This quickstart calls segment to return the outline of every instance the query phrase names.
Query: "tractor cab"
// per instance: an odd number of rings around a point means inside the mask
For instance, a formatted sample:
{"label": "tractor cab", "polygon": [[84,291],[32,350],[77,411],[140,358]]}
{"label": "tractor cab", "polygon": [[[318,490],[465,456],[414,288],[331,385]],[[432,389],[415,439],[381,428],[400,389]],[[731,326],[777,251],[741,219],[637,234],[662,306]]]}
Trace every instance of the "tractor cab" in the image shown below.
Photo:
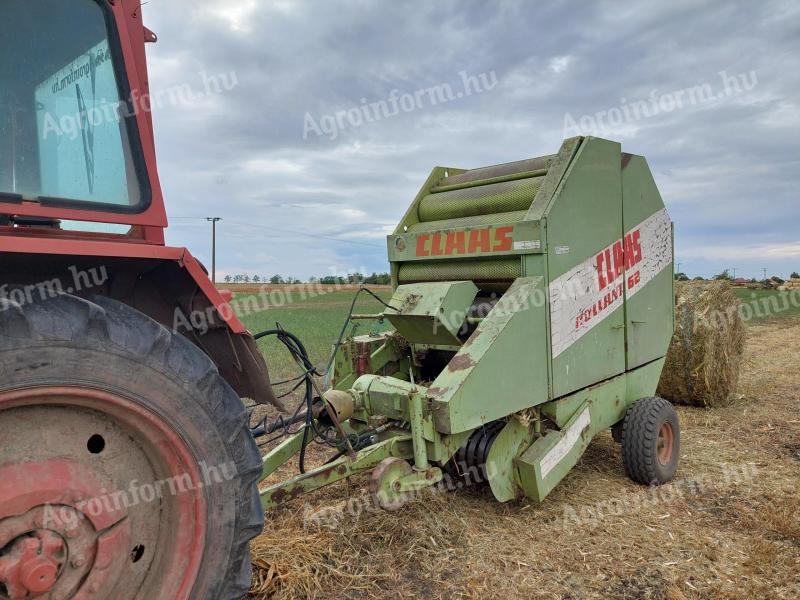
{"label": "tractor cab", "polygon": [[165,245],[166,216],[157,175],[144,44],[156,38],[141,22],[141,0],[0,0],[0,375],[0,600],[35,598],[135,600],[145,598],[232,600],[244,596],[250,585],[249,541],[263,525],[256,476],[262,465],[241,398],[276,403],[263,356],[252,337],[209,278],[202,264],[185,248]]}
{"label": "tractor cab", "polygon": [[0,4],[0,21],[5,25],[0,40],[0,216],[3,236],[15,233],[14,229],[90,232],[143,237],[143,231],[135,225],[166,226],[153,164],[148,164],[146,149],[152,152],[152,135],[144,106],[147,90],[142,88],[137,73],[137,47],[143,56],[143,43],[130,44],[131,35],[152,36],[140,23],[138,2],[38,0],[4,0]]}

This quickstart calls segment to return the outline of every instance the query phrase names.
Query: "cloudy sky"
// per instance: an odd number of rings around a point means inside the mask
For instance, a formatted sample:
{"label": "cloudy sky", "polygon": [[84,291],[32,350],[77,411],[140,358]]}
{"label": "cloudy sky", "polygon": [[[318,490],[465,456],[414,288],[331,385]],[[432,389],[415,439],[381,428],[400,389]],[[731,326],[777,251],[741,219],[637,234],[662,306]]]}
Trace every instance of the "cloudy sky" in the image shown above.
{"label": "cloudy sky", "polygon": [[[152,92],[163,91],[153,110],[161,177],[170,217],[169,244],[187,246],[206,263],[210,263],[210,227],[205,216],[219,216],[218,272],[303,277],[338,272],[387,270],[384,236],[394,227],[434,165],[469,168],[554,153],[565,136],[592,134],[620,141],[625,151],[646,156],[676,226],[677,258],[686,273],[710,275],[728,267],[747,277],[761,276],[762,268],[783,275],[800,268],[800,7],[797,2],[567,2],[459,0],[418,1],[318,0],[151,0],[144,7],[145,22],[160,38],[148,47]],[[366,120],[364,108],[383,100],[391,111]],[[425,90],[446,84],[454,93],[446,101]]]}

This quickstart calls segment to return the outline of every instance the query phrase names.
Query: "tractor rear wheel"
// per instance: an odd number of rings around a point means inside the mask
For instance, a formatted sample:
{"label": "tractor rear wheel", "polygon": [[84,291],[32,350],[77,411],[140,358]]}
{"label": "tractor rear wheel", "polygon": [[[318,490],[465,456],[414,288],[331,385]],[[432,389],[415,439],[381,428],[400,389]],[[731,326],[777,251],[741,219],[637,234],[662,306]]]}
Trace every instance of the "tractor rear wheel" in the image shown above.
{"label": "tractor rear wheel", "polygon": [[673,478],[677,469],[680,451],[680,427],[677,413],[671,403],[662,398],[649,397],[638,400],[628,411],[622,423],[621,440],[625,469],[631,479],[645,485],[663,484]]}
{"label": "tractor rear wheel", "polygon": [[83,598],[198,600],[242,598],[250,586],[249,540],[261,531],[264,519],[256,487],[261,470],[260,455],[249,431],[246,411],[236,393],[220,376],[214,364],[195,345],[128,306],[106,298],[85,299],[64,295],[20,305],[0,298],[0,600],[35,597],[65,600]]}

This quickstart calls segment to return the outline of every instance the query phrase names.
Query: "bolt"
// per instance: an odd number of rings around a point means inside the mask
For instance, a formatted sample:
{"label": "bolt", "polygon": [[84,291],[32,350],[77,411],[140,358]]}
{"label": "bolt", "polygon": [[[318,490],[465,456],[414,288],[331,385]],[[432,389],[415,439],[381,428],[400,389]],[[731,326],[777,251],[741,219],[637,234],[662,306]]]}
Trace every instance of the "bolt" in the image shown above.
{"label": "bolt", "polygon": [[82,567],[85,563],[85,558],[81,555],[77,555],[72,559],[71,564],[73,568],[78,568]]}

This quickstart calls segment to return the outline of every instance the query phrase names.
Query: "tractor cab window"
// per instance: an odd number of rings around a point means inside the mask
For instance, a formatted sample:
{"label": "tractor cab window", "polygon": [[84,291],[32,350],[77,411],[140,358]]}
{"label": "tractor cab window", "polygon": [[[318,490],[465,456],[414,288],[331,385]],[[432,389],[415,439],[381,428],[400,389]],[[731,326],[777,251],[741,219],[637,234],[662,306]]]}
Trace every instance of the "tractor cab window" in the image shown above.
{"label": "tractor cab window", "polygon": [[106,3],[91,0],[0,0],[0,121],[0,201],[26,199],[54,206],[130,212],[142,211],[148,201],[141,156],[132,150],[132,141],[138,143],[135,119],[126,94],[119,91],[128,87],[123,79],[112,17]]}

